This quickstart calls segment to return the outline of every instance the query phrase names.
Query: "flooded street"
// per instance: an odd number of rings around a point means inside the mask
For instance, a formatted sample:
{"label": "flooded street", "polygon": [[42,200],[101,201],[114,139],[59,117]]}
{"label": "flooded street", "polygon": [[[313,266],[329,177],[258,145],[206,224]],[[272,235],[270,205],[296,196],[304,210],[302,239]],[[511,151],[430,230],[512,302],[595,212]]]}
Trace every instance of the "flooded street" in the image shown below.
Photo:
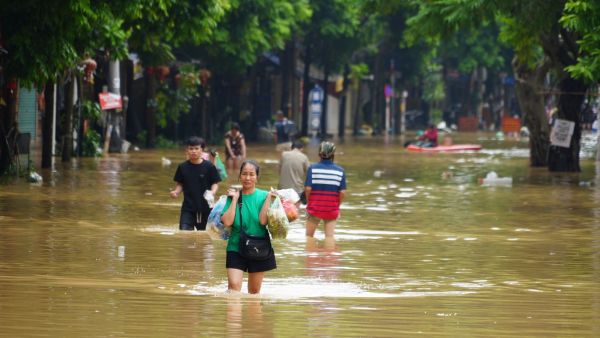
{"label": "flooded street", "polygon": [[[581,174],[552,174],[542,168],[529,169],[527,142],[513,140],[495,141],[490,134],[464,134],[455,136],[455,142],[480,143],[484,149],[477,153],[434,154],[410,153],[402,148],[403,140],[363,139],[339,142],[335,160],[347,171],[348,193],[336,231],[336,243],[324,243],[322,227],[317,230],[316,243],[307,243],[304,234],[304,217],[292,224],[287,240],[273,240],[279,269],[267,273],[260,297],[227,295],[224,241],[214,241],[202,232],[178,232],[180,200],[168,197],[177,163],[183,160],[183,149],[143,151],[97,159],[86,158],[57,166],[56,172],[42,171],[43,185],[18,183],[0,187],[0,337],[194,337],[198,336],[265,337],[313,336],[320,337],[396,337],[400,336],[473,337],[600,337],[600,166],[589,158],[581,159]],[[249,145],[249,156],[262,164],[259,188],[277,187],[277,158],[273,145]],[[484,187],[476,183],[490,171],[513,178],[513,185]],[[311,161],[317,160],[315,143],[306,149]],[[161,156],[173,160],[172,166],[161,166]],[[237,176],[230,172],[229,183],[233,183]],[[220,185],[219,193],[224,192],[227,183]]]}

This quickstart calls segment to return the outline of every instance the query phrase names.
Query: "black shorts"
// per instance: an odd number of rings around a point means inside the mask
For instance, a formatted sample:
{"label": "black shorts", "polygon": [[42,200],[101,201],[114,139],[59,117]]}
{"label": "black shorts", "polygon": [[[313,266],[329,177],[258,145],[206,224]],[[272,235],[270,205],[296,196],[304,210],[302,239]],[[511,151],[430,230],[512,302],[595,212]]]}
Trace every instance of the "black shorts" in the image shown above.
{"label": "black shorts", "polygon": [[259,272],[263,272],[271,270],[276,269],[276,262],[274,252],[275,251],[271,250],[271,255],[267,259],[258,261],[256,260],[250,260],[243,257],[237,252],[233,251],[227,251],[226,260],[226,268],[231,268],[240,270],[245,271],[250,273]]}
{"label": "black shorts", "polygon": [[181,210],[180,216],[180,220],[179,229],[182,230],[195,230],[193,229],[201,230],[205,230],[207,222],[211,209],[208,209],[204,212],[196,212]]}

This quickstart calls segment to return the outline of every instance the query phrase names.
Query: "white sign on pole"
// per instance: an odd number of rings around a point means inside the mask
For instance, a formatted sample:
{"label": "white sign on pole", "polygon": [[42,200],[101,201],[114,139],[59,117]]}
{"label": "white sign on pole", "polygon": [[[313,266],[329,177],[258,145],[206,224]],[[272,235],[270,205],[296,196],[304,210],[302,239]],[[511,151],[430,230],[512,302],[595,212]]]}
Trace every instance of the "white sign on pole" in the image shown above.
{"label": "white sign on pole", "polygon": [[553,126],[550,137],[551,145],[568,148],[570,147],[571,139],[574,131],[575,123],[571,121],[560,119],[556,119]]}
{"label": "white sign on pole", "polygon": [[313,130],[319,130],[322,110],[322,105],[324,93],[323,89],[317,85],[310,91],[309,95],[310,103],[309,101],[310,115],[310,124]]}

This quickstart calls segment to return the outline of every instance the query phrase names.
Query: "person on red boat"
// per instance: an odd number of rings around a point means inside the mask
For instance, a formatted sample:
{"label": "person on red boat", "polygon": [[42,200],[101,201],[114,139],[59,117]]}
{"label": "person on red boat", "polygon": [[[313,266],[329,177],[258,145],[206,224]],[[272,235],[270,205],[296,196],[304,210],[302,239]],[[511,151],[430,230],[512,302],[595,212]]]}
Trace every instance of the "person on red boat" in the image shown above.
{"label": "person on red boat", "polygon": [[430,124],[426,130],[423,135],[418,138],[419,142],[419,145],[423,147],[436,147],[438,144],[438,132],[436,127],[432,124]]}

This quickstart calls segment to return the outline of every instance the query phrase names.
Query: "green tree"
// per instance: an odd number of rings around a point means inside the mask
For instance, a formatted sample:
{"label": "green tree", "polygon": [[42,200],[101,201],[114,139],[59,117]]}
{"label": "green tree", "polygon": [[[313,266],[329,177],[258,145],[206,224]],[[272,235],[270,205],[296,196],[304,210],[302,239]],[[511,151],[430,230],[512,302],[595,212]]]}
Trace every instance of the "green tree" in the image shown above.
{"label": "green tree", "polygon": [[[230,4],[230,9],[216,27],[214,33],[209,40],[198,44],[187,45],[179,50],[178,54],[189,59],[201,60],[201,63],[211,71],[211,80],[203,85],[205,91],[210,93],[211,103],[204,105],[212,109],[213,123],[222,123],[218,125],[214,125],[205,132],[210,133],[214,130],[223,128],[226,120],[239,120],[241,109],[254,110],[254,98],[245,96],[256,92],[254,88],[258,74],[259,58],[267,52],[276,52],[283,49],[300,23],[308,19],[312,15],[308,0],[232,0]],[[227,99],[234,96],[235,100]]]}
{"label": "green tree", "polygon": [[[579,123],[581,111],[581,105],[587,86],[583,81],[569,75],[565,69],[576,64],[580,56],[577,40],[577,33],[560,25],[559,19],[564,15],[565,0],[549,1],[540,0],[522,1],[501,1],[483,0],[477,1],[445,0],[436,0],[427,2],[413,1],[419,12],[411,20],[411,24],[422,34],[429,36],[448,36],[464,29],[477,29],[486,23],[499,19],[504,23],[501,34],[503,38],[514,50],[513,68],[517,82],[517,95],[525,117],[525,121],[531,132],[531,163],[534,167],[547,165],[551,171],[579,171],[579,148],[580,136]],[[544,112],[543,89],[543,80],[550,69],[558,82],[558,117],[574,122],[576,126],[570,148],[548,147],[548,130]]]}
{"label": "green tree", "polygon": [[573,77],[583,79],[590,83],[597,83],[600,79],[600,2],[592,0],[569,0],[565,5],[565,10],[560,20],[564,28],[578,33],[580,38],[577,42],[580,54],[575,64],[566,67],[566,69]]}
{"label": "green tree", "polygon": [[[0,53],[0,60],[5,78],[29,86],[42,86],[70,73],[71,83],[76,83],[77,67],[86,54],[92,55],[101,48],[113,59],[123,59],[129,50],[135,50],[139,52],[145,65],[152,65],[172,59],[172,48],[186,42],[199,43],[208,39],[227,6],[227,0],[201,0],[187,1],[165,0],[132,0],[98,1],[76,0],[60,1],[56,0],[44,1],[29,0],[17,2],[3,2],[0,6],[0,32],[6,53]],[[16,94],[4,90],[3,96],[7,105],[0,108],[0,138],[5,141],[0,144],[0,173],[5,172],[13,161],[17,130],[16,121]],[[155,119],[150,118],[149,130],[154,131]],[[68,138],[63,143],[67,145],[71,144]]]}
{"label": "green tree", "polygon": [[328,78],[332,73],[341,71],[350,62],[350,58],[360,45],[359,31],[361,22],[361,0],[313,0],[311,4],[313,14],[310,21],[302,27],[302,38],[304,45],[304,60],[305,66],[304,77],[303,117],[302,134],[307,135],[308,110],[307,106],[310,82],[309,73],[310,65],[314,63],[322,67],[325,93],[321,118],[321,134],[325,136],[327,129],[327,96]]}
{"label": "green tree", "polygon": [[294,1],[282,0],[269,1],[265,0],[232,0],[231,9],[222,21],[216,28],[215,32],[211,39],[204,44],[200,44],[201,49],[197,55],[206,60],[216,72],[225,73],[241,73],[246,71],[246,67],[255,63],[260,55],[267,51],[273,51],[282,49],[294,30],[298,27],[299,23],[310,17],[311,12],[308,6],[308,0],[298,0]]}
{"label": "green tree", "polygon": [[[15,89],[3,91],[2,96],[7,105],[0,107],[0,174],[5,172],[14,162],[16,136],[19,132],[16,123],[17,90],[19,86],[34,87],[42,87],[47,83],[55,82],[59,77],[68,78],[71,84],[77,83],[77,66],[86,53],[91,53],[102,46],[110,46],[116,55],[124,55],[127,33],[121,26],[122,21],[107,2],[92,3],[83,0],[60,1],[52,0],[43,2],[38,1],[3,2],[0,6],[0,32],[5,53],[1,53],[0,58],[4,78],[14,84]],[[70,132],[66,132],[62,141],[70,155]],[[73,114],[72,106],[68,105],[67,112]],[[71,122],[73,116],[68,116],[64,121]],[[121,2],[112,6],[125,5],[129,2]]]}
{"label": "green tree", "polygon": [[154,74],[155,67],[172,61],[176,58],[173,53],[176,48],[186,44],[200,44],[211,40],[219,22],[230,7],[227,0],[200,0],[188,1],[166,0],[155,0],[148,4],[143,2],[137,6],[130,6],[131,10],[126,13],[126,19],[123,24],[130,33],[128,41],[129,48],[139,54],[141,62],[146,68],[146,92],[147,100],[145,116],[146,120],[146,146],[154,148],[156,140],[156,128],[160,118],[166,112],[158,112],[158,102],[156,98],[159,84]]}

